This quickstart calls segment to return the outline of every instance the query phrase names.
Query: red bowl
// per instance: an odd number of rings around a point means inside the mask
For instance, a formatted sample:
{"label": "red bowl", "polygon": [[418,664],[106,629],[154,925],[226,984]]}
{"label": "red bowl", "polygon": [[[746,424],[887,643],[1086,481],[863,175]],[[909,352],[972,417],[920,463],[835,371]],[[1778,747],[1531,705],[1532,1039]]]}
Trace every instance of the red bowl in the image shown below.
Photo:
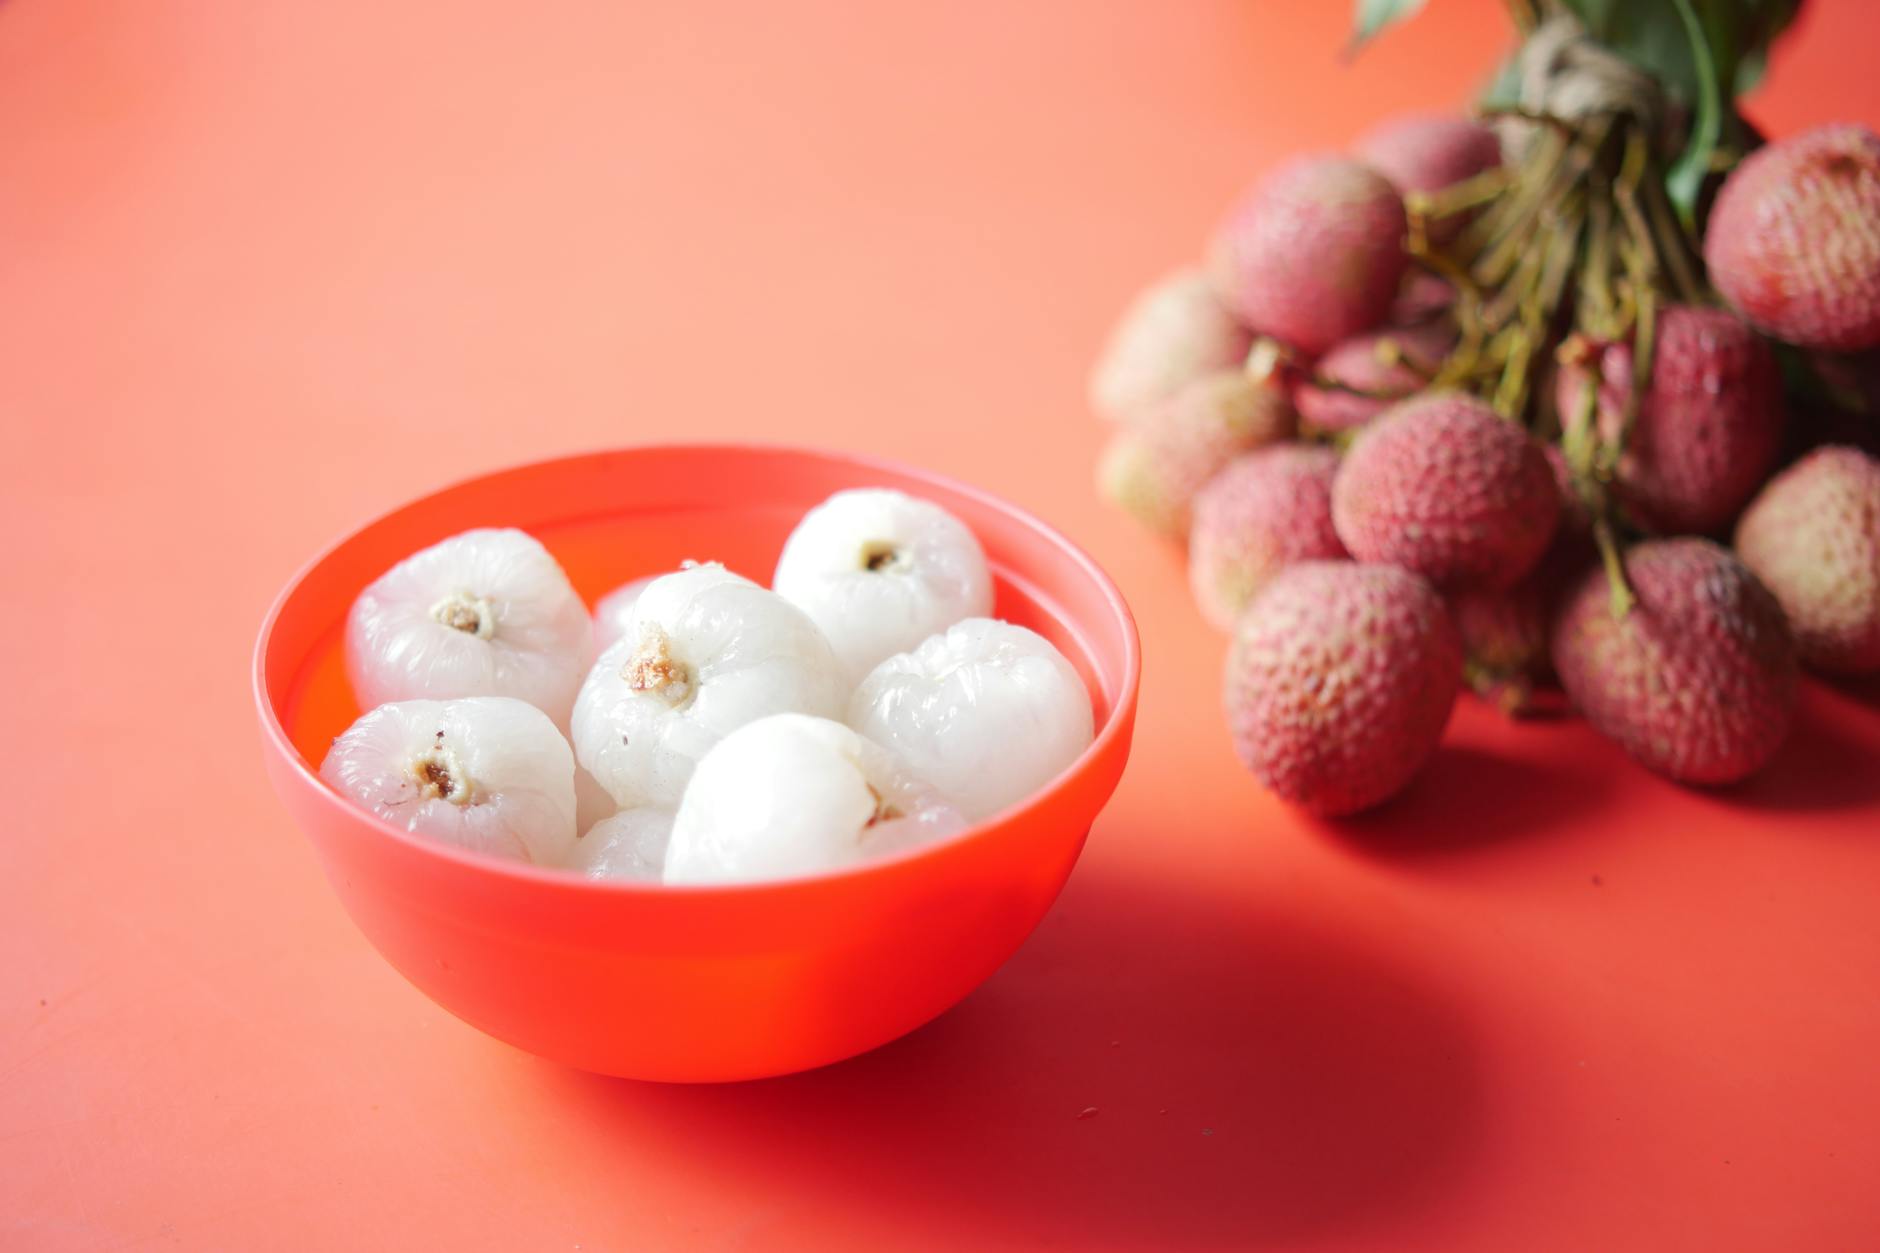
{"label": "red bowl", "polygon": [[[312,841],[345,908],[379,951],[425,994],[472,1025],[539,1056],[610,1075],[672,1081],[734,1080],[799,1071],[860,1053],[904,1034],[956,1004],[1014,953],[1054,900],[1124,768],[1133,728],[1140,662],[1134,622],[1116,587],[1078,547],[1027,513],[965,485],[915,469],[840,454],[753,446],[660,446],[616,450],[533,464],[473,479],[421,499],[348,535],[298,573],[270,610],[257,641],[253,678],[267,766],[278,795]],[[520,526],[548,545],[589,603],[627,578],[674,568],[684,558],[715,559],[766,584],[785,536],[806,510],[838,489],[862,486],[894,487],[941,503],[975,530],[993,567],[998,615],[1040,631],[1082,672],[1095,702],[1097,737],[1075,764],[1029,800],[940,843],[862,869],[730,888],[602,883],[471,854],[418,839],[357,809],[324,785],[315,771],[331,740],[359,714],[344,677],[342,623],[358,592],[405,555],[474,526]]]}

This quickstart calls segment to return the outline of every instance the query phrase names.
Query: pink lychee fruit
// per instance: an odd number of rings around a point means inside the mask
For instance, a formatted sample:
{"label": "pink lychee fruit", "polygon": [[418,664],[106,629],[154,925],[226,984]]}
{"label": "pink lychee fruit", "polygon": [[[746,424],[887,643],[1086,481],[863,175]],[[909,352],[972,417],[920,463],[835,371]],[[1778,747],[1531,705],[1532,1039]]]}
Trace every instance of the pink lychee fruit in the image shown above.
{"label": "pink lychee fruit", "polygon": [[[1780,373],[1770,346],[1739,319],[1725,310],[1671,305],[1657,319],[1651,377],[1615,471],[1614,498],[1627,515],[1642,528],[1661,533],[1714,533],[1727,525],[1766,478],[1781,447],[1783,419]],[[1633,377],[1633,346],[1622,342],[1605,346],[1598,354],[1599,385],[1596,396],[1596,428],[1602,441],[1618,441]],[[1566,422],[1582,410],[1589,369],[1571,362],[1561,367],[1557,385],[1558,410]]]}
{"label": "pink lychee fruit", "polygon": [[1880,345],[1880,136],[1864,126],[1833,123],[1768,145],[1746,157],[1725,182],[1710,213],[1705,240],[1705,258],[1713,284],[1738,311],[1770,336],[1804,347],[1849,351]]}
{"label": "pink lychee fruit", "polygon": [[1339,538],[1358,561],[1398,564],[1444,586],[1510,587],[1535,565],[1555,531],[1559,507],[1556,480],[1539,443],[1480,401],[1457,392],[1424,394],[1395,406],[1366,427],[1347,453],[1333,486],[1333,518]]}
{"label": "pink lychee fruit", "polygon": [[1442,315],[1454,307],[1456,300],[1456,290],[1449,281],[1426,269],[1414,267],[1407,270],[1385,318],[1386,325],[1404,327],[1418,325]]}
{"label": "pink lychee fruit", "polygon": [[1427,761],[1441,737],[1459,688],[1462,648],[1440,597],[1424,579],[1396,567],[1343,562],[1303,562],[1280,570],[1254,599],[1240,620],[1226,669],[1225,708],[1237,753],[1261,782],[1285,800],[1322,815],[1344,815],[1370,807],[1397,793]]}
{"label": "pink lychee fruit", "polygon": [[1322,353],[1342,339],[1377,324],[1391,304],[1406,265],[1404,208],[1397,192],[1382,175],[1355,161],[1334,154],[1298,157],[1273,170],[1234,207],[1212,243],[1208,271],[1227,306],[1256,331],[1278,339],[1310,357]]}
{"label": "pink lychee fruit", "polygon": [[[1474,120],[1447,116],[1411,115],[1390,119],[1371,130],[1354,145],[1353,155],[1385,176],[1404,195],[1438,192],[1503,163],[1500,141],[1492,129]],[[1466,215],[1457,214],[1430,224],[1430,238],[1439,242],[1451,238],[1467,221]]]}
{"label": "pink lychee fruit", "polygon": [[1592,726],[1652,770],[1686,783],[1720,784],[1742,779],[1762,767],[1785,741],[1800,691],[1795,645],[1780,605],[1753,573],[1729,551],[1706,539],[1681,538],[1638,543],[1622,557],[1622,567],[1635,603],[1617,613],[1610,579],[1603,569],[1589,571],[1562,607],[1551,632],[1551,655],[1564,689]]}
{"label": "pink lychee fruit", "polygon": [[1096,414],[1119,422],[1166,398],[1200,376],[1234,368],[1245,359],[1252,345],[1252,334],[1225,308],[1204,271],[1195,266],[1166,276],[1136,296],[1114,328],[1089,380],[1089,401]]}
{"label": "pink lychee fruit", "polygon": [[1447,598],[1463,646],[1465,681],[1480,698],[1511,716],[1554,711],[1545,689],[1552,672],[1548,657],[1548,612],[1551,587],[1534,573],[1507,589],[1465,588],[1451,592]]}
{"label": "pink lychee fruit", "polygon": [[1219,630],[1229,631],[1249,601],[1274,574],[1287,565],[1306,560],[1337,560],[1348,556],[1332,525],[1331,487],[1340,457],[1333,449],[1320,445],[1286,443],[1244,454],[1225,467],[1196,497],[1190,541],[1189,574],[1194,597],[1205,618]]}
{"label": "pink lychee fruit", "polygon": [[1292,435],[1296,421],[1284,385],[1276,374],[1260,375],[1243,371],[1222,371],[1194,380],[1172,396],[1133,417],[1112,435],[1098,466],[1098,484],[1101,494],[1151,530],[1177,538],[1187,535],[1194,496],[1236,455]]}
{"label": "pink lychee fruit", "polygon": [[1735,545],[1742,560],[1771,591],[1787,616],[1801,659],[1811,667],[1831,673],[1862,674],[1880,671],[1880,461],[1852,447],[1830,446],[1814,451],[1775,477],[1749,506],[1736,528]]}
{"label": "pink lychee fruit", "polygon": [[1355,431],[1394,403],[1420,390],[1456,341],[1455,329],[1445,323],[1437,322],[1413,327],[1396,327],[1361,333],[1341,342],[1316,361],[1310,373],[1295,384],[1291,395],[1303,429],[1320,433]]}

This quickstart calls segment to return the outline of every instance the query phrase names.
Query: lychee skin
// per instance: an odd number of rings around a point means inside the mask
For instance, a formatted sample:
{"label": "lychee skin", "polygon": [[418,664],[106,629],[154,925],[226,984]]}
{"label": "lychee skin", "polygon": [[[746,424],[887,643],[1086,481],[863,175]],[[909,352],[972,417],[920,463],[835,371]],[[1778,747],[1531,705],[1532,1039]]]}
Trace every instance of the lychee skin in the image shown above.
{"label": "lychee skin", "polygon": [[1590,723],[1645,766],[1672,779],[1695,784],[1724,784],[1748,777],[1768,761],[1787,738],[1800,688],[1795,645],[1779,603],[1747,567],[1721,546],[1703,539],[1680,538],[1642,542],[1624,554],[1623,567],[1636,602],[1622,618],[1613,613],[1610,584],[1603,570],[1590,570],[1563,606],[1552,631],[1551,652],[1562,686]]}
{"label": "lychee skin", "polygon": [[[1455,330],[1444,322],[1412,327],[1393,327],[1362,333],[1340,342],[1315,363],[1310,376],[1296,383],[1291,394],[1302,428],[1321,433],[1347,432],[1360,428],[1395,403],[1420,390],[1456,341]],[[1336,386],[1327,386],[1312,380],[1322,379]],[[1402,358],[1393,360],[1392,350]]]}
{"label": "lychee skin", "polygon": [[1439,594],[1424,580],[1397,567],[1336,562],[1305,562],[1282,569],[1257,596],[1241,619],[1227,665],[1224,700],[1236,751],[1251,771],[1281,798],[1324,816],[1350,814],[1377,804],[1398,792],[1426,762],[1440,739],[1459,689],[1462,648]]}
{"label": "lychee skin", "polygon": [[1101,495],[1152,530],[1178,539],[1188,534],[1194,496],[1236,455],[1292,435],[1296,420],[1285,389],[1276,376],[1256,377],[1241,370],[1207,375],[1186,385],[1178,393],[1134,417],[1113,435],[1098,465],[1098,485]]}
{"label": "lychee skin", "polygon": [[[1616,471],[1615,497],[1628,516],[1644,528],[1664,534],[1717,532],[1727,525],[1766,478],[1780,450],[1784,419],[1779,368],[1768,344],[1738,318],[1725,310],[1671,305],[1658,318],[1651,378]],[[1618,438],[1632,381],[1633,353],[1629,343],[1614,343],[1602,350],[1596,425],[1603,440]],[[1557,382],[1558,409],[1564,417],[1579,411],[1588,374],[1579,366],[1564,366]]]}
{"label": "lychee skin", "polygon": [[1880,136],[1862,125],[1826,125],[1764,147],[1745,158],[1724,183],[1709,217],[1704,256],[1713,283],[1731,304],[1760,329],[1778,339],[1804,347],[1849,351],[1880,345]]}
{"label": "lychee skin", "polygon": [[1247,453],[1228,464],[1196,498],[1190,541],[1189,576],[1194,597],[1206,620],[1222,631],[1230,631],[1244,608],[1271,577],[1287,565],[1310,560],[1341,560],[1348,556],[1332,525],[1331,487],[1340,459],[1333,449],[1320,445],[1288,443]]}
{"label": "lychee skin", "polygon": [[1257,332],[1269,335],[1312,357],[1324,352],[1339,341],[1377,324],[1391,305],[1406,264],[1404,208],[1397,192],[1383,176],[1356,161],[1333,155],[1299,157],[1273,170],[1233,208],[1209,250],[1209,274],[1226,305]]}
{"label": "lychee skin", "polygon": [[1164,277],[1135,298],[1114,328],[1089,379],[1089,401],[1096,414],[1119,422],[1170,396],[1186,384],[1204,375],[1234,368],[1244,361],[1251,349],[1253,336],[1224,306],[1204,271],[1194,266]]}
{"label": "lychee skin", "polygon": [[1431,393],[1399,404],[1366,427],[1347,453],[1333,487],[1333,519],[1339,538],[1358,561],[1397,564],[1443,586],[1511,586],[1535,565],[1555,531],[1560,504],[1554,474],[1539,444],[1482,402],[1458,393]]}
{"label": "lychee skin", "polygon": [[1353,155],[1389,179],[1402,193],[1439,191],[1502,163],[1501,143],[1491,129],[1479,122],[1464,118],[1435,115],[1410,115],[1389,119],[1369,131],[1353,145]]}
{"label": "lychee skin", "polygon": [[1880,672],[1880,461],[1854,448],[1831,446],[1813,452],[1774,478],[1746,511],[1737,528],[1735,542],[1740,558],[1768,587],[1785,612],[1803,662],[1816,669],[1842,675]]}
{"label": "lychee skin", "polygon": [[1464,588],[1450,593],[1447,599],[1462,642],[1466,682],[1479,697],[1508,714],[1519,715],[1542,711],[1541,690],[1552,674],[1548,656],[1548,612],[1551,589],[1537,571],[1508,589]]}

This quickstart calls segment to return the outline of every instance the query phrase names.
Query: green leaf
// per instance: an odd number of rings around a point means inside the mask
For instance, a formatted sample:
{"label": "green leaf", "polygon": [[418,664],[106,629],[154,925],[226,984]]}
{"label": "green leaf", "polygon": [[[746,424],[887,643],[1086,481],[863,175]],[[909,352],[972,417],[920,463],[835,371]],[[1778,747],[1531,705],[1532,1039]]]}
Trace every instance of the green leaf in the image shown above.
{"label": "green leaf", "polygon": [[1410,18],[1423,8],[1427,0],[1355,0],[1354,29],[1348,51],[1354,51],[1367,41],[1388,27]]}
{"label": "green leaf", "polygon": [[1693,7],[1693,0],[1671,0],[1683,24],[1696,77],[1697,92],[1690,135],[1685,148],[1666,175],[1666,189],[1687,228],[1694,229],[1697,202],[1722,133],[1724,97],[1712,40],[1721,41],[1721,35],[1714,25],[1708,30]]}

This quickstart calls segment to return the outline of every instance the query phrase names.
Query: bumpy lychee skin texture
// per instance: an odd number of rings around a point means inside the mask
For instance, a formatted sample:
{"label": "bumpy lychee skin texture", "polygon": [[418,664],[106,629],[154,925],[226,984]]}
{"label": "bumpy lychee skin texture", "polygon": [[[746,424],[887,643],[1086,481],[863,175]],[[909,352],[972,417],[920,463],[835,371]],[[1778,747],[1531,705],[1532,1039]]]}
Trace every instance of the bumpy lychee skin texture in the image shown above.
{"label": "bumpy lychee skin texture", "polygon": [[1814,668],[1832,673],[1863,674],[1880,671],[1880,461],[1851,447],[1830,447],[1815,451],[1773,479],[1746,511],[1736,530],[1736,548],[1742,560],[1771,591],[1787,615],[1802,661]]}
{"label": "bumpy lychee skin texture", "polygon": [[[1769,345],[1739,318],[1721,309],[1672,305],[1659,315],[1651,378],[1616,472],[1615,497],[1629,517],[1644,528],[1661,533],[1712,533],[1726,527],[1767,476],[1780,449],[1784,421],[1779,369]],[[1609,344],[1601,353],[1596,422],[1603,439],[1617,439],[1632,382],[1633,354],[1630,343]],[[1564,421],[1580,411],[1588,374],[1583,367],[1568,365],[1561,370],[1557,386],[1558,407]]]}
{"label": "bumpy lychee skin texture", "polygon": [[1805,347],[1850,351],[1880,345],[1880,135],[1858,124],[1828,125],[1776,142],[1748,156],[1725,181],[1709,217],[1704,254],[1714,286],[1748,319],[1773,337]]}
{"label": "bumpy lychee skin texture", "polygon": [[1461,651],[1455,628],[1435,590],[1423,579],[1391,566],[1311,562],[1290,566],[1272,579],[1240,620],[1226,672],[1224,703],[1237,752],[1250,770],[1280,797],[1322,815],[1342,815],[1368,808],[1397,793],[1427,761],[1441,737],[1460,685]]}
{"label": "bumpy lychee skin texture", "polygon": [[1563,606],[1551,634],[1553,662],[1565,690],[1590,723],[1650,769],[1682,782],[1719,785],[1748,777],[1771,758],[1788,735],[1799,690],[1797,653],[1780,605],[1754,574],[1728,551],[1707,540],[1684,538],[1644,542],[1627,551],[1622,563],[1636,602],[1624,616],[1614,615],[1610,584],[1603,570],[1590,570]]}
{"label": "bumpy lychee skin texture", "polygon": [[1229,464],[1197,497],[1190,539],[1189,576],[1194,597],[1205,618],[1218,629],[1228,632],[1260,588],[1285,566],[1306,560],[1341,560],[1348,556],[1334,529],[1331,514],[1331,487],[1339,461],[1338,453],[1326,446],[1288,443],[1249,453]]}
{"label": "bumpy lychee skin texture", "polygon": [[1099,463],[1098,484],[1101,494],[1151,530],[1177,538],[1187,535],[1195,495],[1235,456],[1292,435],[1296,421],[1286,389],[1276,376],[1256,377],[1241,370],[1204,376],[1135,417],[1113,435]]}
{"label": "bumpy lychee skin texture", "polygon": [[1545,687],[1552,673],[1548,653],[1548,613],[1551,589],[1538,569],[1509,589],[1468,588],[1452,592],[1447,599],[1462,642],[1465,681],[1477,695],[1506,714],[1517,715],[1558,711],[1559,697],[1547,701]]}
{"label": "bumpy lychee skin texture", "polygon": [[1360,428],[1395,403],[1421,389],[1457,339],[1454,329],[1444,322],[1412,327],[1393,327],[1360,334],[1340,342],[1315,363],[1309,375],[1296,382],[1291,395],[1303,429],[1323,433],[1347,432]]}
{"label": "bumpy lychee skin texture", "polygon": [[1545,550],[1556,526],[1560,503],[1554,475],[1539,444],[1478,400],[1456,393],[1434,393],[1402,403],[1371,423],[1351,446],[1333,486],[1333,518],[1339,538],[1358,561],[1393,563],[1422,575],[1441,586],[1508,587],[1528,572]]}
{"label": "bumpy lychee skin texture", "polygon": [[1141,293],[1126,309],[1107,342],[1089,380],[1089,400],[1095,413],[1118,422],[1169,396],[1197,377],[1235,367],[1247,357],[1253,336],[1224,306],[1204,271],[1195,266],[1164,277]]}
{"label": "bumpy lychee skin texture", "polygon": [[1274,170],[1237,204],[1215,238],[1209,257],[1209,272],[1226,305],[1257,332],[1275,337],[1310,356],[1322,353],[1344,338],[1377,324],[1391,304],[1406,263],[1404,209],[1398,193],[1382,175],[1357,162],[1337,155],[1300,156]]}

